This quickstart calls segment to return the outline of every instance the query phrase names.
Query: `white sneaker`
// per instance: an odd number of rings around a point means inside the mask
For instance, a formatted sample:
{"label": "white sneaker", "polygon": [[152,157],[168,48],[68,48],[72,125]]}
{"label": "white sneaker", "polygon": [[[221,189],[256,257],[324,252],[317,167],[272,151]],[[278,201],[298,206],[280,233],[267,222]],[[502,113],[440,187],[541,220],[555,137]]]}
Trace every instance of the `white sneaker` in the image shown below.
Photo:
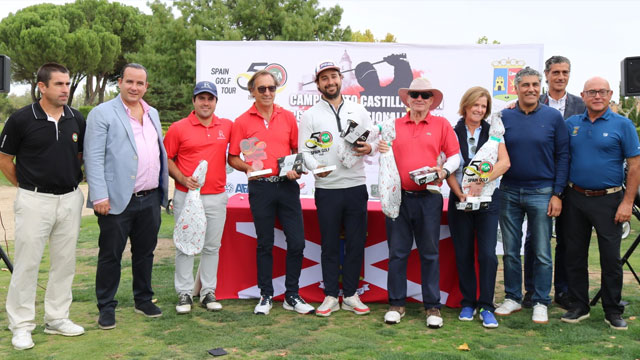
{"label": "white sneaker", "polygon": [[400,306],[390,306],[389,310],[385,313],[384,319],[385,323],[390,324],[396,324],[400,323],[401,319],[401,318],[405,316],[405,308]]}
{"label": "white sneaker", "polygon": [[520,311],[522,308],[521,304],[511,299],[507,299],[495,310],[494,314],[501,316],[506,316],[516,312]]}
{"label": "white sneaker", "polygon": [[337,298],[332,296],[325,296],[324,300],[320,306],[317,309],[315,313],[318,316],[329,317],[332,313],[332,312],[340,310],[340,305]]}
{"label": "white sneaker", "polygon": [[175,308],[176,308],[177,315],[178,314],[186,314],[190,312],[192,307],[192,297],[187,293],[183,293],[179,295],[179,299],[178,303]]}
{"label": "white sneaker", "polygon": [[370,313],[369,307],[364,304],[359,298],[358,294],[355,292],[353,296],[343,298],[342,309],[345,310],[354,312],[357,315],[362,315]]}
{"label": "white sneaker", "polygon": [[23,329],[19,329],[13,333],[12,342],[13,347],[17,350],[24,350],[29,349],[34,347],[34,343],[32,340],[31,332]]}
{"label": "white sneaker", "polygon": [[286,310],[295,311],[300,314],[311,314],[315,311],[314,307],[308,304],[297,294],[289,296],[285,296],[285,300],[283,303],[283,308]]}
{"label": "white sneaker", "polygon": [[426,310],[426,325],[430,328],[435,328],[433,329],[441,328],[443,325],[443,320],[439,309],[437,308],[431,308]]}
{"label": "white sneaker", "polygon": [[537,303],[533,306],[533,311],[532,320],[534,323],[543,324],[548,324],[547,306],[539,303]]}
{"label": "white sneaker", "polygon": [[254,314],[259,314],[268,315],[272,307],[272,296],[261,296],[260,301],[255,307],[254,310]]}
{"label": "white sneaker", "polygon": [[202,307],[207,309],[209,311],[218,311],[222,309],[222,305],[218,302],[216,301],[215,294],[212,292],[208,292],[205,296],[201,296],[201,298],[200,303]]}
{"label": "white sneaker", "polygon": [[48,334],[56,334],[66,336],[78,336],[84,334],[84,327],[74,324],[71,320],[67,319],[58,319],[46,324],[44,332]]}

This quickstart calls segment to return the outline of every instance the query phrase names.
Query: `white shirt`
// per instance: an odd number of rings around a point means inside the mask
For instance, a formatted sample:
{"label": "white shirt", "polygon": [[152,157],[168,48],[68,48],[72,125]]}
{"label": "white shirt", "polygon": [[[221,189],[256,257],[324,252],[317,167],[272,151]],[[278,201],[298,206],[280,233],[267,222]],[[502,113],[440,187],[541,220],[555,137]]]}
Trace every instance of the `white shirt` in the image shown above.
{"label": "white shirt", "polygon": [[565,109],[566,107],[566,101],[568,96],[566,90],[565,93],[563,97],[558,100],[553,99],[551,96],[548,96],[549,104],[549,106],[553,108],[558,110],[564,116]]}

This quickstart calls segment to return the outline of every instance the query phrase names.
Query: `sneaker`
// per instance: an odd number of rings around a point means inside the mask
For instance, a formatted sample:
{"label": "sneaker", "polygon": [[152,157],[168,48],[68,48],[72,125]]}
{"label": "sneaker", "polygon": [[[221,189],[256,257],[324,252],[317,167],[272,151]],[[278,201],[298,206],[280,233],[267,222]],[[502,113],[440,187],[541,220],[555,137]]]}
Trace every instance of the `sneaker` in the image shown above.
{"label": "sneaker", "polygon": [[580,308],[576,308],[570,310],[561,316],[561,321],[568,323],[577,323],[581,321],[582,320],[587,319],[590,315],[589,311],[588,310],[584,310]]}
{"label": "sneaker", "polygon": [[319,306],[315,312],[316,315],[326,317],[330,316],[334,311],[338,311],[341,307],[337,298],[332,296],[325,296],[324,300],[320,306]]}
{"label": "sneaker", "polygon": [[522,307],[521,305],[515,301],[507,298],[495,311],[495,314],[501,316],[507,316],[519,311],[523,308]]}
{"label": "sneaker", "polygon": [[605,317],[604,321],[613,329],[618,330],[627,330],[628,328],[627,324],[620,314],[606,314]]}
{"label": "sneaker", "polygon": [[443,320],[441,316],[440,310],[437,308],[431,308],[426,310],[426,323],[429,328],[433,328],[435,329],[439,328],[443,326]]}
{"label": "sneaker", "polygon": [[218,311],[222,309],[222,305],[218,302],[216,300],[214,293],[210,290],[205,296],[200,298],[200,305],[204,308],[205,308],[209,311]]}
{"label": "sneaker", "polygon": [[473,316],[476,314],[476,310],[474,308],[470,307],[463,307],[461,310],[458,318],[462,321],[471,321],[473,320]]}
{"label": "sneaker", "polygon": [[19,350],[24,350],[28,349],[33,348],[35,344],[32,340],[31,331],[23,329],[18,329],[13,333],[12,342],[14,349]]}
{"label": "sneaker", "polygon": [[193,304],[192,297],[187,293],[183,293],[179,295],[179,299],[178,303],[175,308],[176,308],[177,315],[178,314],[186,314],[190,312]]}
{"label": "sneaker", "polygon": [[497,328],[498,326],[498,322],[494,315],[491,311],[482,309],[480,309],[480,312],[479,317],[482,322],[483,327],[488,328]]}
{"label": "sneaker", "polygon": [[569,294],[565,292],[559,292],[561,293],[557,293],[554,297],[554,302],[560,307],[566,310],[571,310],[572,306],[572,305]]}
{"label": "sneaker", "polygon": [[351,311],[358,315],[362,315],[370,313],[369,307],[364,304],[359,298],[358,294],[355,292],[353,296],[347,297],[343,297],[342,308],[344,310]]}
{"label": "sneaker", "polygon": [[135,305],[133,310],[137,313],[142,314],[147,317],[154,318],[162,316],[162,310],[150,301],[147,301],[140,304]]}
{"label": "sneaker", "polygon": [[300,314],[310,314],[314,313],[314,308],[310,305],[305,302],[298,294],[294,294],[296,295],[285,296],[285,300],[283,303],[283,308],[286,310],[295,311]]}
{"label": "sneaker", "polygon": [[101,310],[100,313],[98,321],[98,327],[103,330],[108,330],[112,329],[116,327],[115,312],[115,310]]}
{"label": "sneaker", "polygon": [[272,296],[266,295],[262,295],[259,302],[255,307],[254,310],[254,314],[257,314],[268,315],[272,307]]}
{"label": "sneaker", "polygon": [[81,335],[85,332],[83,327],[75,324],[69,319],[59,319],[45,324],[44,332],[47,334],[56,334],[66,336],[77,336]]}
{"label": "sneaker", "polygon": [[522,307],[525,308],[532,308],[533,306],[532,298],[533,292],[525,292],[522,302]]}
{"label": "sneaker", "polygon": [[533,306],[532,322],[540,324],[548,324],[547,306],[543,304],[537,303]]}
{"label": "sneaker", "polygon": [[396,324],[400,323],[401,319],[401,318],[405,316],[405,307],[403,306],[390,306],[389,310],[385,313],[384,319],[385,323],[390,324]]}

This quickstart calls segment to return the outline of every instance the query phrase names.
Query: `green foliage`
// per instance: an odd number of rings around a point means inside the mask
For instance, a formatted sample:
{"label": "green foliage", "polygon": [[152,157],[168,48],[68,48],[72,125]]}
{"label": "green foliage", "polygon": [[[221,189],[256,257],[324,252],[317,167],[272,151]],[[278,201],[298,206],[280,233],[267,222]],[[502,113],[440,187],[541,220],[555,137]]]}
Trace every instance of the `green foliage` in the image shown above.
{"label": "green foliage", "polygon": [[[483,36],[479,38],[478,39],[476,42],[478,44],[489,44],[489,40],[487,36]],[[500,42],[496,40],[494,40],[490,43],[493,44],[500,44]]]}
{"label": "green foliage", "polygon": [[78,107],[78,111],[83,115],[85,119],[87,119],[89,112],[96,106],[88,105],[83,105],[85,106],[80,106]]}
{"label": "green foliage", "polygon": [[126,56],[127,60],[144,64],[148,69],[150,86],[145,96],[146,100],[159,110],[162,121],[173,122],[186,116],[192,108],[191,96],[195,77],[195,40],[295,40],[300,41],[323,40],[349,40],[351,35],[350,28],[343,29],[339,27],[342,9],[336,6],[327,10],[319,8],[316,0],[307,1],[297,0],[224,0],[174,1],[174,5],[182,14],[176,19],[172,13],[173,7],[156,0],[150,4],[153,13],[146,29],[147,40],[142,48],[136,53]]}
{"label": "green foliage", "polygon": [[375,39],[373,34],[370,29],[366,29],[364,33],[358,31],[351,33],[351,41],[358,42],[388,42],[395,43],[397,40],[395,36],[391,33],[387,33],[384,39]]}
{"label": "green foliage", "polygon": [[619,106],[618,107],[617,112],[622,115],[628,118],[633,122],[636,127],[639,136],[640,138],[640,103],[636,97],[626,97],[620,96]]}

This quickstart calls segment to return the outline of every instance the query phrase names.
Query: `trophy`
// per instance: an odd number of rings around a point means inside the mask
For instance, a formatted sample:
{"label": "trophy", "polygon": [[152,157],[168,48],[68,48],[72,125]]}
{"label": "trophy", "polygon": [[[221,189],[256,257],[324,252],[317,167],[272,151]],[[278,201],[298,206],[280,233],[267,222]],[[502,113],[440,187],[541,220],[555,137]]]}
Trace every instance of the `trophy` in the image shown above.
{"label": "trophy", "polygon": [[248,177],[253,177],[257,176],[270,174],[272,171],[272,169],[263,169],[264,165],[262,161],[267,158],[266,152],[265,151],[266,147],[266,143],[262,141],[255,137],[250,138],[241,140],[240,143],[240,148],[246,162],[250,162],[252,167],[255,171],[248,173]]}
{"label": "trophy", "polygon": [[347,120],[347,127],[341,132],[340,136],[345,141],[339,142],[337,152],[338,159],[344,167],[351,168],[361,157],[357,155],[356,151],[353,149],[357,146],[357,141],[366,141],[369,136],[376,138],[379,132],[379,128],[375,127],[370,129],[366,128],[360,124],[352,120]]}
{"label": "trophy", "polygon": [[488,140],[477,152],[469,164],[464,169],[464,173],[461,186],[464,194],[469,194],[470,190],[472,186],[481,186],[482,188],[479,196],[468,196],[464,202],[456,202],[456,210],[472,211],[487,208],[492,199],[493,192],[498,184],[494,181],[488,181],[498,157],[498,148],[500,143],[504,141],[504,134],[505,130],[501,118],[501,112],[492,114],[490,123],[489,136]]}
{"label": "trophy", "polygon": [[298,153],[296,154],[288,155],[284,157],[278,158],[279,176],[282,177],[286,177],[288,171],[293,170],[300,174],[303,172],[303,153]]}
{"label": "trophy", "polygon": [[441,193],[439,186],[433,185],[428,184],[439,179],[439,175],[434,168],[427,166],[421,168],[410,171],[409,174],[410,177],[416,184],[421,185],[427,184],[426,186],[426,190],[432,193],[437,194]]}

